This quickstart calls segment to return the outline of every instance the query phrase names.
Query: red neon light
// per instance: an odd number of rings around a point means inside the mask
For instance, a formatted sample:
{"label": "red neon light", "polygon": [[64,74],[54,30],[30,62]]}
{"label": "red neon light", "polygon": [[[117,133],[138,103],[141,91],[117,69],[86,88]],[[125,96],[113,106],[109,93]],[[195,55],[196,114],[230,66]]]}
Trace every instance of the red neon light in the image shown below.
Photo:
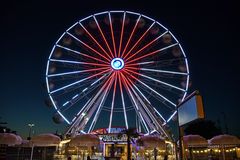
{"label": "red neon light", "polygon": [[99,67],[101,68],[97,68],[84,70],[80,73],[89,72],[96,71],[106,69],[110,67]]}
{"label": "red neon light", "polygon": [[139,53],[140,52],[149,46],[157,40],[160,38],[158,37],[156,38],[147,44],[139,50],[126,59],[126,62],[128,60]]}
{"label": "red neon light", "polygon": [[82,43],[83,44],[90,49],[96,53],[101,57],[102,57],[108,61],[112,60],[108,58],[107,58],[99,52],[94,49],[85,43],[81,41]]}
{"label": "red neon light", "polygon": [[107,46],[108,49],[111,54],[112,58],[114,58],[114,56],[112,52],[106,39],[103,33],[101,28],[98,23],[96,23],[98,27],[98,31],[99,30],[104,41]]}
{"label": "red neon light", "polygon": [[107,69],[107,70],[97,73],[86,78],[89,79],[96,76],[100,75],[111,70],[112,69]]}
{"label": "red neon light", "polygon": [[103,63],[109,64],[109,62],[104,61],[100,59],[93,57],[83,53],[81,53],[83,56],[94,59],[95,60],[99,61]]}
{"label": "red neon light", "polygon": [[115,43],[114,32],[113,34],[112,20],[110,19],[111,17],[109,12],[110,27],[111,31],[112,41],[114,50],[115,58],[117,55]]}
{"label": "red neon light", "polygon": [[124,29],[125,18],[125,14],[124,12],[124,16],[122,24],[121,32],[120,41],[119,48],[118,57],[120,57],[120,55],[122,44],[122,40]]}
{"label": "red neon light", "polygon": [[83,64],[85,64],[93,66],[100,66],[109,67],[109,65],[105,64],[94,63],[88,62],[83,62]]}
{"label": "red neon light", "polygon": [[122,56],[122,58],[125,52],[132,37],[133,33],[134,33],[140,18],[141,17],[139,17],[135,24],[135,25],[131,33],[126,45],[123,51]]}
{"label": "red neon light", "polygon": [[161,51],[161,49],[158,49],[158,50],[150,52],[150,53],[144,55],[134,59],[130,61],[126,61],[126,64],[131,63],[143,58],[154,54]]}
{"label": "red neon light", "polygon": [[138,38],[138,40],[134,45],[123,58],[124,60],[128,55],[136,46],[137,44],[138,46],[138,44],[147,33],[149,31],[150,27],[149,28],[149,29],[145,31],[145,32],[140,38],[139,40]]}
{"label": "red neon light", "polygon": [[100,48],[108,57],[110,59],[111,59],[110,55],[107,53],[97,41],[91,34],[91,32],[90,34],[86,28],[82,26],[82,27],[87,33],[94,41]]}

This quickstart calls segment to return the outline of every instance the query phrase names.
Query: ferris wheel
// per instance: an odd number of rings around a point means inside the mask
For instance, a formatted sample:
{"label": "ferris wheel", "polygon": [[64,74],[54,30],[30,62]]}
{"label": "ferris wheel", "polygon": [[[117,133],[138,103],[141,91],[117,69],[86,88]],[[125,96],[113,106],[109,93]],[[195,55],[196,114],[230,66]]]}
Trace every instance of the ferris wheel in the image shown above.
{"label": "ferris wheel", "polygon": [[189,70],[186,56],[179,42],[169,30],[157,21],[142,14],[128,11],[107,11],[91,15],[75,23],[62,34],[53,47],[47,63],[46,76],[47,89],[51,101],[56,111],[55,118],[60,118],[66,121],[69,125],[68,133],[76,134],[80,132],[89,133],[98,128],[108,128],[108,132],[113,133],[112,128],[118,126],[123,126],[127,128],[134,127],[140,132],[147,134],[157,131],[167,136],[164,127],[176,114],[176,108],[178,103],[184,100],[188,90],[189,80]]}

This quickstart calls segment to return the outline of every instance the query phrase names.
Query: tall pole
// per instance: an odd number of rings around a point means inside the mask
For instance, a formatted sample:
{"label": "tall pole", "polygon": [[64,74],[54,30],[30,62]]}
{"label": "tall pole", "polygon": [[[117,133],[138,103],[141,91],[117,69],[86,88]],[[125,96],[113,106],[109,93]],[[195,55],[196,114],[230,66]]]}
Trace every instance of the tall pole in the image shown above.
{"label": "tall pole", "polygon": [[226,116],[225,112],[221,112],[223,116],[224,125],[225,129],[225,134],[228,134],[228,128],[226,120]]}
{"label": "tall pole", "polygon": [[[183,160],[183,148],[182,139],[183,133],[183,129],[180,125],[179,120],[179,112],[177,107],[177,114],[176,112],[177,118],[177,122],[178,132],[179,146],[179,152],[178,150],[179,154],[179,160]],[[178,155],[175,156],[177,157]],[[177,154],[177,152],[175,153]]]}
{"label": "tall pole", "polygon": [[28,125],[29,129],[28,140],[30,140],[31,139],[32,127],[36,126],[34,125],[36,124],[30,123]]}

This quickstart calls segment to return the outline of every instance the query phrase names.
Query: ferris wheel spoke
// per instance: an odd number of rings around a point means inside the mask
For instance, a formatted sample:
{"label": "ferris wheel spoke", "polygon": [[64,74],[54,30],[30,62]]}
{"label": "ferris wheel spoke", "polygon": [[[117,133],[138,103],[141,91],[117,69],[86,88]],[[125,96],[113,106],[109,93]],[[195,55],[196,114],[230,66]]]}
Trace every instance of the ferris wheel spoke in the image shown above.
{"label": "ferris wheel spoke", "polygon": [[145,100],[147,102],[150,104],[152,104],[150,102],[146,97],[140,90],[132,81],[131,79],[128,79],[133,86],[141,95]]}
{"label": "ferris wheel spoke", "polygon": [[128,123],[126,111],[125,103],[123,94],[122,81],[119,74],[118,75],[118,80],[120,88],[121,98],[123,107],[124,115],[126,129],[128,129]]}
{"label": "ferris wheel spoke", "polygon": [[167,119],[166,123],[167,123],[176,115],[177,111],[173,111],[175,112]]}
{"label": "ferris wheel spoke", "polygon": [[138,40],[127,53],[128,54],[124,55],[123,59],[125,59],[131,52],[139,43],[144,37],[152,27],[155,23],[154,21],[150,26],[142,35]]}
{"label": "ferris wheel spoke", "polygon": [[112,76],[112,74],[109,79],[108,78],[106,82],[97,93],[86,102],[84,106],[85,106],[84,109],[79,111],[78,113],[78,117],[74,119],[76,120],[74,122],[71,126],[68,131],[69,132],[72,128],[76,128],[76,125],[80,126],[78,125],[81,125],[76,123],[80,123],[80,122],[84,117],[87,113],[87,112],[91,106],[96,100],[103,91],[103,90],[106,86],[110,80]]}
{"label": "ferris wheel spoke", "polygon": [[146,75],[139,73],[136,72],[132,70],[127,69],[127,68],[126,66],[126,70],[135,74],[146,78],[153,81],[160,83],[165,85],[176,89],[181,91],[185,92],[187,91],[183,89],[178,87],[165,82],[159,80]]}
{"label": "ferris wheel spoke", "polygon": [[96,58],[94,57],[81,52],[71,49],[70,48],[59,45],[55,45],[58,47],[71,52],[84,56],[90,58],[94,60],[99,61],[103,63],[107,63],[105,64],[109,63],[98,58]]}
{"label": "ferris wheel spoke", "polygon": [[95,63],[87,62],[73,61],[61,59],[49,59],[49,61],[54,62],[68,63],[73,64],[89,65],[92,66],[99,66],[108,67],[106,66],[110,67],[108,66],[110,65],[104,64]]}
{"label": "ferris wheel spoke", "polygon": [[119,45],[118,57],[120,57],[120,55],[122,44],[122,40],[124,31],[125,21],[126,16],[126,12],[124,12],[122,23],[121,32],[120,40]]}
{"label": "ferris wheel spoke", "polygon": [[151,52],[143,55],[139,57],[132,60],[126,62],[126,64],[128,64],[136,61],[142,59],[146,57],[148,57],[157,53],[165,50],[175,46],[179,44],[178,42],[173,44],[162,48]]}
{"label": "ferris wheel spoke", "polygon": [[112,84],[114,80],[115,73],[113,73],[109,80],[110,80],[109,83],[104,83],[108,85],[107,86],[106,88],[103,96],[96,112],[93,120],[89,128],[88,133],[90,133],[94,127],[101,111],[103,107],[104,102],[108,94],[110,89],[111,89]]}
{"label": "ferris wheel spoke", "polygon": [[138,24],[141,17],[141,15],[139,15],[139,16],[132,31],[131,32],[130,37],[129,37],[127,42],[122,53],[122,58],[124,56],[124,52],[125,53],[130,41],[131,40],[134,33]]}
{"label": "ferris wheel spoke", "polygon": [[90,76],[82,79],[75,82],[62,87],[52,91],[50,91],[50,94],[52,94],[59,91],[67,88],[82,82],[89,79],[102,74],[111,70],[112,69],[107,69],[107,70],[100,72],[96,74]]}
{"label": "ferris wheel spoke", "polygon": [[113,52],[112,52],[110,47],[108,43],[102,30],[95,16],[93,16],[94,19],[97,25],[98,29],[99,30],[102,37],[104,41],[107,46],[108,49],[111,54],[112,58],[114,58],[114,56]]}
{"label": "ferris wheel spoke", "polygon": [[161,112],[157,112],[159,111],[154,107],[153,106],[154,111],[158,114],[156,115],[159,115],[164,122],[165,123],[166,123],[166,119],[162,116],[163,115],[159,113]]}
{"label": "ferris wheel spoke", "polygon": [[167,31],[165,31],[165,32],[161,34],[161,35],[157,37],[147,44],[140,49],[130,56],[126,58],[126,61],[130,60],[130,59],[145,49],[151,45],[163,36],[167,33],[169,32]]}
{"label": "ferris wheel spoke", "polygon": [[84,70],[76,71],[66,72],[54,74],[47,75],[47,77],[53,77],[62,76],[76,74],[80,73],[91,72],[95,71],[104,70],[110,67],[99,67],[101,68],[96,68]]}
{"label": "ferris wheel spoke", "polygon": [[167,98],[159,93],[149,86],[134,76],[125,71],[122,72],[124,72],[131,76],[132,78],[136,80],[144,86],[159,96],[171,104],[175,107],[176,107],[176,104],[171,101]]}
{"label": "ferris wheel spoke", "polygon": [[[82,91],[74,96],[69,100],[64,103],[63,104],[61,108],[60,106],[59,110],[61,110],[63,112],[69,109],[78,101],[83,98],[83,95],[86,96],[92,91],[98,87],[101,83],[97,85],[89,85],[91,86],[83,89],[82,90]],[[96,83],[98,82],[105,77],[107,76],[105,75],[104,75],[98,79],[91,84]],[[71,104],[68,107],[64,108],[63,107],[64,107],[68,104]]]}
{"label": "ferris wheel spoke", "polygon": [[88,48],[97,54],[101,57],[102,57],[106,60],[109,61],[112,60],[106,57],[102,54],[93,48],[91,47],[87,44],[76,37],[70,33],[69,32],[65,32],[77,41],[84,45],[84,46]]}
{"label": "ferris wheel spoke", "polygon": [[117,56],[116,47],[114,35],[113,29],[111,15],[109,11],[108,14],[110,24],[110,28],[111,32],[112,40],[114,50],[114,54],[116,58]]}
{"label": "ferris wheel spoke", "polygon": [[106,52],[106,51],[99,43],[92,35],[80,22],[79,23],[81,26],[91,38],[98,46],[108,57],[110,60],[111,58],[110,56],[109,53]]}
{"label": "ferris wheel spoke", "polygon": [[147,125],[140,111],[136,101],[135,100],[135,99],[130,89],[129,88],[128,84],[127,84],[125,76],[121,73],[120,73],[124,83],[123,83],[125,87],[128,92],[128,93],[130,96],[132,103],[135,108],[136,113],[141,119],[142,123],[143,123],[145,128],[148,134],[149,132],[149,130]]}
{"label": "ferris wheel spoke", "polygon": [[141,62],[137,63],[127,64],[127,66],[137,66],[141,65],[154,64],[156,62],[154,61],[149,61],[145,62]]}
{"label": "ferris wheel spoke", "polygon": [[[127,64],[127,66],[135,66],[146,65],[153,64],[153,66],[159,65],[164,66],[169,66],[178,65],[180,64],[175,62],[185,61],[185,64],[187,64],[186,57],[182,57],[180,58],[173,58],[164,60],[154,61],[148,61],[136,63],[137,62],[133,63]],[[189,70],[188,72],[188,68],[186,73],[185,72],[181,72],[179,73],[187,74],[188,74]],[[172,72],[174,72],[173,70]],[[186,66],[187,68],[187,65]]]}
{"label": "ferris wheel spoke", "polygon": [[190,74],[183,72],[170,71],[166,70],[155,69],[141,68],[140,69],[140,70],[154,72],[162,73],[166,73],[178,75],[186,75],[186,76]]}
{"label": "ferris wheel spoke", "polygon": [[[154,115],[149,109],[146,105],[142,100],[140,96],[138,94],[130,84],[131,83],[127,77],[126,80],[129,85],[129,86],[132,90],[135,95],[144,109],[143,110],[142,112],[145,113],[143,114],[145,118],[145,114],[146,115],[149,120],[148,121],[150,125],[148,126],[150,126],[152,122],[160,128],[162,132],[163,133],[167,136],[168,136],[166,132],[164,130],[161,125],[162,125],[162,122],[159,123],[159,122]],[[154,130],[154,127],[153,128]]]}
{"label": "ferris wheel spoke", "polygon": [[117,79],[117,75],[115,75],[114,78],[114,83],[113,94],[111,108],[110,116],[109,123],[109,133],[111,133],[112,120],[114,107],[115,99],[116,89]]}

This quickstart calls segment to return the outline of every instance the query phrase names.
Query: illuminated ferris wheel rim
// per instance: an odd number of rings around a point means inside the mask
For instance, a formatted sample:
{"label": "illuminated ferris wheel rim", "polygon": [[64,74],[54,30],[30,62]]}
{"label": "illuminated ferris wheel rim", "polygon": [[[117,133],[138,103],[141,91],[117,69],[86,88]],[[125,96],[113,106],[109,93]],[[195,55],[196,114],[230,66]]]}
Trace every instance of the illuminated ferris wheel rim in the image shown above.
{"label": "illuminated ferris wheel rim", "polygon": [[[53,90],[52,92],[49,86],[49,82],[48,78],[50,77],[49,74],[49,63],[55,60],[51,59],[51,58],[56,47],[59,47],[59,44],[58,44],[61,39],[67,34],[75,38],[74,36],[69,33],[70,30],[77,25],[82,25],[81,22],[85,21],[91,18],[97,19],[96,18],[96,17],[101,15],[108,14],[110,17],[112,13],[124,13],[124,15],[128,14],[132,14],[136,15],[140,17],[143,17],[153,22],[153,24],[157,24],[166,30],[166,32],[170,34],[174,39],[176,42],[177,43],[173,45],[178,45],[180,48],[182,52],[185,62],[186,67],[186,71],[185,74],[187,75],[186,78],[186,86],[184,90],[184,94],[182,97],[181,101],[183,101],[186,96],[188,88],[189,80],[189,71],[187,59],[185,53],[180,44],[173,34],[165,27],[160,23],[149,17],[139,13],[127,11],[105,11],[107,12],[102,12],[94,14],[82,19],[74,24],[63,33],[57,41],[52,50],[50,54],[49,59],[47,63],[46,76],[47,89],[49,94],[49,96],[52,102],[54,107],[59,115],[69,124],[72,124],[76,118],[75,116],[70,122],[60,111],[55,103],[54,99],[52,96]],[[116,56],[117,57],[112,57],[112,59],[110,59],[110,64],[107,64],[112,67],[112,71],[118,71],[124,68],[126,64],[124,63],[128,63],[124,58]],[[176,113],[176,110],[165,122],[164,124],[168,123],[173,117]],[[59,88],[59,90],[55,90],[55,92],[59,91],[61,89],[65,89],[63,88]],[[61,46],[60,47],[67,49]],[[174,73],[173,70],[172,73]],[[175,72],[175,73],[179,74],[176,72]],[[177,106],[177,104],[174,105]],[[169,73],[171,72],[170,70]]]}

